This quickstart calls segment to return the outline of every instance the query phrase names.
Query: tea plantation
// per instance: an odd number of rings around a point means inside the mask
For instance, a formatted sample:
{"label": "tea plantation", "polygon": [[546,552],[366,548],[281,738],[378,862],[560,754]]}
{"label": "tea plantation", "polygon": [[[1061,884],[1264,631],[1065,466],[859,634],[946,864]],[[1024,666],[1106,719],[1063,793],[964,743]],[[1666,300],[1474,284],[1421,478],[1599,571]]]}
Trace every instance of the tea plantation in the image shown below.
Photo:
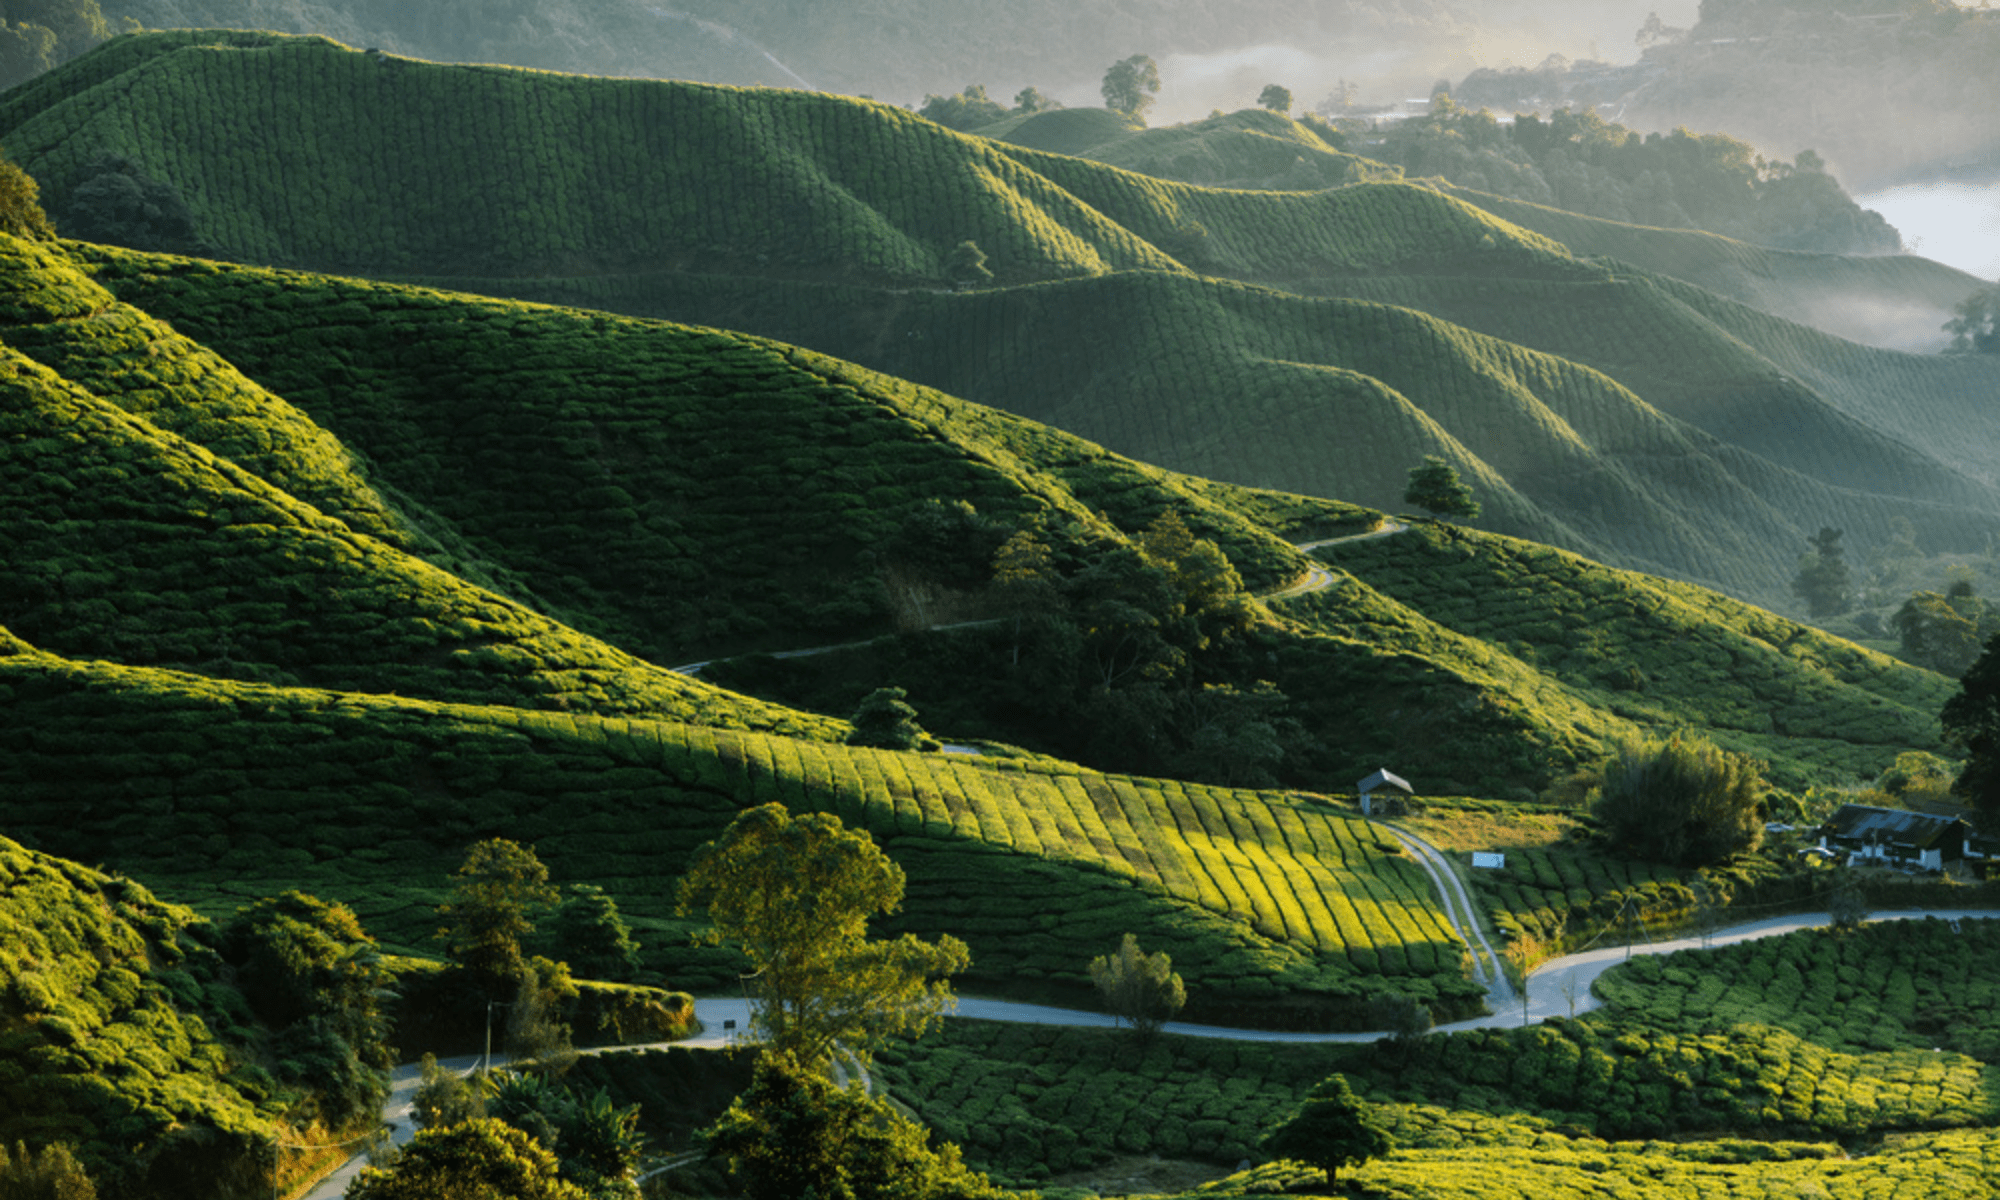
{"label": "tea plantation", "polygon": [[[1978,554],[2000,528],[1999,443],[1976,432],[1994,363],[1864,350],[1738,302],[1812,320],[1811,298],[1838,284],[1860,305],[1950,303],[1973,283],[1897,262],[1807,261],[1683,231],[1644,231],[1464,193],[1383,180],[1303,126],[1264,112],[1131,136],[1135,167],[1243,182],[1236,146],[1326,167],[1308,190],[1246,191],[1174,182],[1075,157],[1083,112],[1038,113],[1013,128],[1023,145],[957,134],[900,109],[825,95],[430,64],[275,34],[175,32],[115,39],[0,102],[0,134],[42,182],[55,212],[116,154],[140,177],[178,189],[195,233],[167,248],[666,317],[778,337],[1075,432],[1120,452],[1187,473],[1392,508],[1404,471],[1426,453],[1444,454],[1486,495],[1486,526],[1783,608],[1798,546],[1823,524],[1847,530],[1851,547],[1885,544],[1906,521],[1935,549]],[[969,239],[988,257],[991,285],[958,291],[950,254]],[[1225,288],[1219,278],[1284,290]]]}

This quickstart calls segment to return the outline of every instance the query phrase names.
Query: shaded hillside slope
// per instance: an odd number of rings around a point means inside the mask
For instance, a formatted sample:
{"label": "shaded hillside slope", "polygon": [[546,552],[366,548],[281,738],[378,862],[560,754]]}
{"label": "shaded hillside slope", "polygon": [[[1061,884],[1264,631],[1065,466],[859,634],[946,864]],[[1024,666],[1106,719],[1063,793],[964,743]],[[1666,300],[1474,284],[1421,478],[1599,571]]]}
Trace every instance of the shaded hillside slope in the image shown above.
{"label": "shaded hillside slope", "polygon": [[[672,919],[674,882],[694,848],[719,833],[740,807],[771,801],[832,812],[875,833],[912,877],[898,929],[962,935],[974,948],[979,986],[1004,989],[1027,978],[1081,986],[1086,962],[1129,930],[1168,950],[1216,1017],[1260,1001],[1298,1007],[1294,1021],[1390,987],[1414,989],[1460,1008],[1476,997],[1421,871],[1362,823],[1266,794],[1095,774],[1056,764],[986,765],[960,756],[902,754],[687,726],[279,688],[60,659],[8,637],[0,651],[9,714],[0,761],[0,821],[40,845],[97,856],[212,906],[293,886],[350,903],[382,938],[424,948],[448,875],[471,840],[498,835],[533,843],[557,880],[587,880],[610,890],[676,986],[714,988],[734,981],[731,956],[688,947],[685,923]],[[1042,920],[1058,896],[1066,921]]]}
{"label": "shaded hillside slope", "polygon": [[[1570,693],[1573,704],[1652,728],[1701,728],[1718,741],[1771,761],[1788,786],[1799,786],[1814,767],[1864,778],[1892,747],[1939,747],[1938,712],[1957,688],[1951,680],[1701,588],[1610,569],[1549,547],[1442,525],[1418,525],[1404,536],[1341,543],[1319,553],[1379,594],[1456,634],[1511,657]],[[1376,619],[1359,606],[1344,612],[1341,591],[1286,606],[1315,630],[1364,634]]]}
{"label": "shaded hillside slope", "polygon": [[[1826,523],[1873,542],[1907,520],[1934,546],[1976,551],[1995,528],[2000,496],[1979,468],[1990,440],[1976,432],[1926,454],[1866,423],[1878,419],[1898,435],[1917,422],[1941,431],[1972,406],[1995,364],[1872,353],[1717,302],[1697,311],[1672,288],[1605,275],[1569,281],[1468,278],[1420,270],[1323,276],[1318,285],[1363,299],[1329,300],[1157,272],[961,294],[878,291],[709,279],[660,280],[641,298],[584,281],[551,290],[575,302],[655,307],[802,343],[1038,420],[1188,473],[1399,510],[1408,469],[1428,453],[1448,457],[1481,495],[1483,527],[1577,550],[1607,562],[1689,579],[1779,608],[1793,605],[1788,585],[1804,540]],[[1791,375],[1732,334],[1732,328],[1765,330],[1801,369],[1800,346],[1825,349],[1813,376]],[[1801,378],[1878,407],[1848,414],[1823,401]]]}
{"label": "shaded hillside slope", "polygon": [[[1398,503],[1400,473],[1426,453],[1445,452],[1486,492],[1491,527],[1783,605],[1796,547],[1823,523],[1868,533],[1907,520],[1945,549],[1983,547],[2000,500],[1985,480],[1955,479],[1921,443],[1915,453],[1866,425],[1939,400],[1959,409],[1981,388],[1977,372],[1925,372],[1907,362],[1831,357],[1810,381],[1842,393],[1843,412],[1738,341],[1740,322],[1695,299],[1643,291],[1602,312],[1588,289],[1614,280],[1612,269],[1435,191],[1396,183],[1288,193],[1207,190],[955,133],[881,105],[811,94],[571,77],[380,59],[312,39],[190,33],[118,39],[0,102],[0,137],[47,182],[54,207],[96,156],[115,151],[183,191],[202,242],[225,256],[424,278],[451,286],[753,329],[1063,427],[1174,470],[1387,507]],[[1389,309],[1345,309],[1361,331],[1327,337],[1332,307],[1250,297],[1193,280],[1189,270],[1311,291],[1343,291],[1433,307],[1452,321],[1490,306],[1513,320],[1501,336],[1610,368],[1629,361],[1705,364],[1698,386],[1642,370],[1601,406],[1648,430],[1628,453],[1592,431],[1551,390],[1603,392],[1603,379]],[[953,247],[975,240],[1003,288],[960,297],[945,290]],[[276,95],[290,98],[280,113],[231,132],[174,113],[258,112]],[[1366,427],[1376,441],[1363,452],[1326,434]],[[201,332],[234,358],[250,357],[218,327]],[[1711,443],[1645,411],[1649,406],[1722,439]],[[1948,462],[1978,462],[1989,439],[1975,437]],[[1885,398],[1878,414],[1852,403],[1862,390]],[[365,191],[325,185],[326,178],[370,179]],[[1244,431],[1243,396],[1261,408]]]}
{"label": "shaded hillside slope", "polygon": [[100,281],[227,356],[366,457],[372,475],[477,554],[477,563],[528,587],[561,615],[663,663],[719,650],[780,649],[893,631],[892,599],[881,573],[903,559],[905,527],[934,501],[968,503],[998,530],[1040,526],[1064,556],[1142,529],[1169,505],[1221,546],[1255,587],[1276,586],[1304,570],[1304,562],[1272,531],[1196,482],[1122,458],[1078,438],[807,351],[747,337],[658,322],[76,245]]}

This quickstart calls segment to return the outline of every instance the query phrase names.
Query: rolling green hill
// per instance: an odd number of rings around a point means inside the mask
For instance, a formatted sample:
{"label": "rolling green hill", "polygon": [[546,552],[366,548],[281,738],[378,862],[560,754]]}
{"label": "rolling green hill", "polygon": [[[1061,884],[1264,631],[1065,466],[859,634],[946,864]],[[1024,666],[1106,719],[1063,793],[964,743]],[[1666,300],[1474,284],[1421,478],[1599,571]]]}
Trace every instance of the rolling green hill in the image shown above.
{"label": "rolling green hill", "polygon": [[[113,155],[187,204],[195,244],[226,258],[402,279],[750,330],[1005,409],[1191,475],[1394,508],[1405,469],[1427,453],[1443,453],[1481,488],[1491,529],[1707,584],[1780,608],[1803,540],[1824,524],[1842,528],[1858,555],[1909,525],[1936,551],[1980,552],[2000,526],[2000,441],[1967,431],[2000,366],[1862,350],[1689,285],[1592,258],[1441,191],[1393,182],[1294,192],[1231,191],[1170,182],[1059,154],[957,134],[889,107],[831,96],[452,67],[358,53],[318,39],[187,33],[120,38],[0,100],[0,139],[43,180],[54,212]],[[1865,298],[1935,301],[1948,283],[1917,268],[1773,256],[1732,243],[1614,226],[1465,196],[1656,267],[1688,248],[1686,273],[1743,300],[1802,315],[1807,292],[1832,279],[1859,281]],[[167,296],[121,266],[103,281],[181,324],[288,399],[298,385],[263,377],[255,345],[283,323],[243,321],[196,291]],[[1150,163],[1256,139],[1304,151],[1305,128],[1269,114],[1237,114],[1222,125],[1132,135]],[[950,287],[952,248],[970,239],[985,253],[995,286],[962,293]],[[1056,112],[1023,120],[1010,136],[1058,146],[1079,117]],[[193,114],[258,113],[282,95],[283,120],[211,121]]]}

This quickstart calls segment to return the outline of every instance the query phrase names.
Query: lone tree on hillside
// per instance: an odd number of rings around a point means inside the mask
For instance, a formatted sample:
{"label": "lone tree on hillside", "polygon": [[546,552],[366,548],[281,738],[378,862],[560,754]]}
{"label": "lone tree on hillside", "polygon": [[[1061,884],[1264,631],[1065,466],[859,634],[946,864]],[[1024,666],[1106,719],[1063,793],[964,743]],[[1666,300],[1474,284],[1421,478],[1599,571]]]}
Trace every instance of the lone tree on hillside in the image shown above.
{"label": "lone tree on hillside", "polygon": [[945,269],[947,277],[958,290],[965,290],[993,281],[993,272],[987,267],[988,257],[974,241],[968,240],[958,244],[946,258]]}
{"label": "lone tree on hillside", "polygon": [[699,849],[679,887],[679,913],[705,909],[712,927],[703,938],[733,945],[751,961],[754,996],[752,1027],[775,1053],[790,1054],[814,1069],[830,1062],[836,1047],[865,1061],[873,1044],[887,1036],[922,1033],[952,999],[947,977],[969,966],[970,953],[960,940],[946,935],[933,945],[907,934],[892,942],[870,940],[866,927],[870,916],[896,912],[904,894],[905,874],[864,831],[849,830],[832,813],[793,814],[776,802],[739,813],[721,836]]}
{"label": "lone tree on hillside", "polygon": [[1792,590],[1806,602],[1809,614],[1814,617],[1831,616],[1846,612],[1851,605],[1851,579],[1840,542],[1842,531],[1823,526],[1815,537],[1808,539],[1813,551],[1801,557],[1797,574],[1792,582]]}
{"label": "lone tree on hillside", "polygon": [[1603,769],[1593,812],[1611,841],[1636,858],[1684,866],[1705,866],[1756,848],[1762,839],[1761,799],[1766,788],[1758,760],[1719,748],[1709,741],[1678,731],[1665,741],[1650,738],[1626,740]]}
{"label": "lone tree on hillside", "polygon": [[1421,465],[1410,470],[1404,500],[1438,516],[1450,518],[1476,519],[1482,511],[1470,488],[1460,480],[1454,468],[1442,457],[1430,455],[1425,457]]}
{"label": "lone tree on hillside", "polygon": [[451,960],[468,973],[475,988],[489,1000],[511,1000],[531,969],[521,950],[522,939],[534,931],[537,912],[560,899],[533,850],[506,839],[490,839],[471,846],[461,867],[455,873],[451,898],[437,910],[446,922],[439,932]]}
{"label": "lone tree on hillside", "polygon": [[1943,326],[1943,330],[1953,336],[1951,351],[2000,354],[2000,282],[1976,293],[1956,306],[1954,318]]}
{"label": "lone tree on hillside", "polygon": [[1117,953],[1096,957],[1089,965],[1089,975],[1112,1013],[1128,1021],[1140,1039],[1149,1038],[1185,1004],[1186,994],[1182,978],[1171,970],[1171,957],[1164,952],[1148,955],[1142,951],[1134,934],[1126,933]]}
{"label": "lone tree on hillside", "polygon": [[1385,1155],[1394,1149],[1394,1139],[1368,1106],[1354,1095],[1344,1075],[1333,1074],[1316,1087],[1296,1114],[1264,1139],[1261,1147],[1269,1156],[1294,1160],[1325,1170],[1329,1187],[1334,1183],[1338,1169]]}
{"label": "lone tree on hillside", "polygon": [[1156,63],[1148,56],[1142,54],[1132,56],[1113,65],[1104,76],[1101,92],[1107,108],[1124,116],[1130,121],[1143,124],[1146,112],[1152,105],[1161,85]]}
{"label": "lone tree on hillside", "polygon": [[916,719],[918,711],[906,701],[906,692],[903,688],[887,687],[876,689],[863,699],[852,719],[853,729],[846,740],[849,745],[913,751],[921,746],[926,735]]}
{"label": "lone tree on hillside", "polygon": [[1292,108],[1293,100],[1292,92],[1276,83],[1265,85],[1258,97],[1258,104],[1265,109],[1282,114],[1288,114]]}

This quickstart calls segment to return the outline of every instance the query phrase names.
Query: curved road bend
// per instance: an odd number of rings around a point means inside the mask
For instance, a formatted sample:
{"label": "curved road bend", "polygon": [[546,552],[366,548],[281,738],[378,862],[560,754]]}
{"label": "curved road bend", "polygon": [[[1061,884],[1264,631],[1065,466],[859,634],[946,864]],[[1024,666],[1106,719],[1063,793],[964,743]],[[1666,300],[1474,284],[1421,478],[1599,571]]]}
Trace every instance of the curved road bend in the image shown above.
{"label": "curved road bend", "polygon": [[[1517,1000],[1490,1016],[1439,1026],[1441,1032],[1504,1027],[1582,1013],[1603,1005],[1590,991],[1598,975],[1629,957],[1733,944],[1831,923],[1826,912],[1779,917],[1725,928],[1713,933],[1640,946],[1600,948],[1546,961],[1528,979],[1525,1019]],[[1109,1028],[1118,1022],[1105,1013],[960,996],[955,1015],[978,1019],[1064,1026]],[[696,1000],[697,1015],[706,1028],[702,1035],[679,1042],[608,1048],[593,1052],[623,1052],[678,1046],[716,1048],[736,1043],[749,1025],[749,1003],[743,997],[711,997]],[[1241,1029],[1170,1021],[1164,1031],[1188,1036],[1270,1042],[1367,1042],[1386,1035],[1381,1032],[1309,1033]],[[393,1141],[400,1145],[415,1133],[409,1109],[421,1074],[418,1064],[405,1064],[394,1071],[392,1093],[383,1110],[383,1120],[395,1126]],[[366,1160],[357,1156],[306,1193],[305,1200],[338,1200]],[[1956,920],[2000,918],[1994,910],[1908,910],[1874,915],[1870,921],[1935,919]],[[470,1056],[441,1060],[441,1064],[464,1072],[480,1061]]]}

